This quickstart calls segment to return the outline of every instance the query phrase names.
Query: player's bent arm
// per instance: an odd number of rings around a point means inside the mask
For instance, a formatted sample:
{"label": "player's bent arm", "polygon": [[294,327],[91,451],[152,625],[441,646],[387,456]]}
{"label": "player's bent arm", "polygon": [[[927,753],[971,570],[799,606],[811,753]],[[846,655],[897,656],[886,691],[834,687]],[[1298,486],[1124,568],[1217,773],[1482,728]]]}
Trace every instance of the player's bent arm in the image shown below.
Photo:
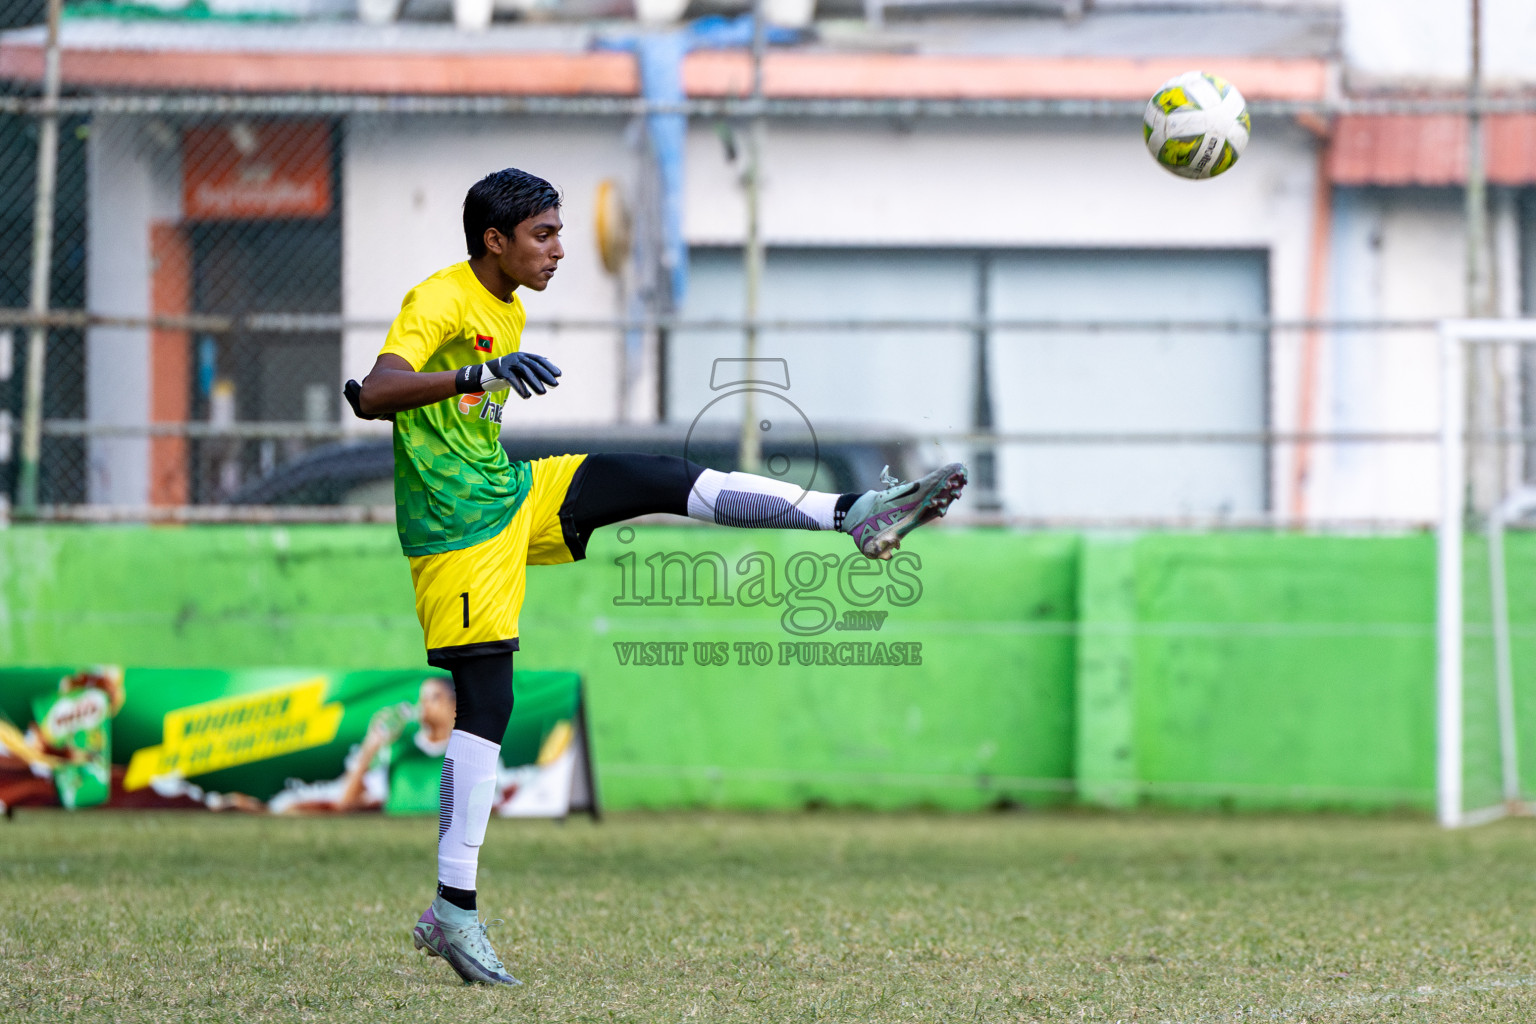
{"label": "player's bent arm", "polygon": [[501,391],[512,388],[527,400],[533,393],[546,394],[548,388],[557,387],[562,371],[546,358],[527,352],[515,352],[484,363],[468,365],[455,371],[418,372],[402,357],[393,353],[382,353],[354,396],[349,382],[347,393],[359,417],[374,418],[433,404],[458,394]]}
{"label": "player's bent arm", "polygon": [[401,356],[390,352],[379,356],[372,369],[362,382],[358,397],[358,412],[365,417],[377,417],[430,405],[448,398],[457,393],[456,371],[418,372]]}

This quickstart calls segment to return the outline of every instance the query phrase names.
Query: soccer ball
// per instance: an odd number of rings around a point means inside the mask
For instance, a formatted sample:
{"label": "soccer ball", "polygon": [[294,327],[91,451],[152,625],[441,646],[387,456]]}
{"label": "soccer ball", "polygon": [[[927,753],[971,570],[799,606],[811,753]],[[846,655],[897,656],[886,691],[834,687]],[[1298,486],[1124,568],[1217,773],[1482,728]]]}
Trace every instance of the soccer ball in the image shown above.
{"label": "soccer ball", "polygon": [[1144,137],[1147,147],[1159,164],[1174,174],[1193,179],[1213,177],[1227,171],[1243,153],[1250,135],[1251,123],[1244,98],[1234,86],[1219,77],[1199,71],[1191,71],[1175,77],[1162,85],[1147,104],[1143,119]]}

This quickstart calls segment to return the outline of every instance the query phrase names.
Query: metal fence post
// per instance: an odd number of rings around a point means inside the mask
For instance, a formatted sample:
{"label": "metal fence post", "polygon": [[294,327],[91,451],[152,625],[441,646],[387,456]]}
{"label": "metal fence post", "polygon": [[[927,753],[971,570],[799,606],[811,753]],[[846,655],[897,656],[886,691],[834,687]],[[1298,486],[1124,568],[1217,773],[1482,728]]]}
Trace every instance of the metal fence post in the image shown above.
{"label": "metal fence post", "polygon": [[[761,230],[761,172],[764,120],[760,112],[755,112],[749,124],[747,142],[746,192],[747,218],[744,257],[745,310],[744,355],[749,367],[758,354],[760,301],[765,255]],[[756,418],[753,391],[749,388],[742,392],[742,418],[739,437],[738,468],[743,472],[760,473],[762,457],[761,435]],[[766,47],[765,0],[753,0],[753,31],[750,53],[752,73],[751,97],[755,104],[761,104],[764,98],[763,64]]]}
{"label": "metal fence post", "polygon": [[[41,317],[49,311],[58,148],[58,107],[61,73],[59,40],[62,0],[49,0],[42,106],[39,129],[29,313]],[[45,354],[48,328],[36,320],[29,326],[23,403],[23,418],[17,494],[17,516],[31,518],[37,515]]]}

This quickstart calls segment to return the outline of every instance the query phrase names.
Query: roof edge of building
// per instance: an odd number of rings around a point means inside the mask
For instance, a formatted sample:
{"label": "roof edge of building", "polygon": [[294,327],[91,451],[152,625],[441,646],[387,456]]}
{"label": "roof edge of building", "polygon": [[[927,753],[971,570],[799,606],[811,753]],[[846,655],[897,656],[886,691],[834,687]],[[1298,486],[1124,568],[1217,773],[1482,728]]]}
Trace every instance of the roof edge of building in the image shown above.
{"label": "roof edge of building", "polygon": [[[552,96],[636,96],[640,80],[633,55],[618,52],[408,53],[66,49],[61,56],[65,86],[84,89],[191,90],[237,93],[330,92],[348,94]],[[1326,97],[1332,73],[1330,62],[1316,58],[1269,58],[945,56],[914,54],[779,51],[768,54],[764,67],[765,91],[769,97],[791,99],[1142,100],[1167,78],[1195,67],[1216,68],[1250,99],[1312,102]],[[689,96],[708,98],[746,95],[751,84],[748,55],[737,51],[698,51],[685,58],[683,80]],[[15,38],[0,41],[0,79],[27,82],[41,81],[43,48]]]}

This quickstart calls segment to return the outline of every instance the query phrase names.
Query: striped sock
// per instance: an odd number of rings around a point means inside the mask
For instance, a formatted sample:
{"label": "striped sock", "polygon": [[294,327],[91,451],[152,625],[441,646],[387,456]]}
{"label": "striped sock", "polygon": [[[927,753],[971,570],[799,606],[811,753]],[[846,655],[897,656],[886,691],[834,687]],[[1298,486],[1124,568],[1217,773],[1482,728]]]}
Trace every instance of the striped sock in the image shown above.
{"label": "striped sock", "polygon": [[441,776],[440,792],[438,879],[441,885],[461,890],[475,890],[479,850],[482,845],[496,791],[500,745],[456,728],[450,735]]}
{"label": "striped sock", "polygon": [[815,530],[830,530],[835,528],[836,507],[841,495],[825,492],[807,491],[791,483],[739,472],[726,473],[705,469],[695,483],[688,499],[687,510],[689,518],[734,527]]}

